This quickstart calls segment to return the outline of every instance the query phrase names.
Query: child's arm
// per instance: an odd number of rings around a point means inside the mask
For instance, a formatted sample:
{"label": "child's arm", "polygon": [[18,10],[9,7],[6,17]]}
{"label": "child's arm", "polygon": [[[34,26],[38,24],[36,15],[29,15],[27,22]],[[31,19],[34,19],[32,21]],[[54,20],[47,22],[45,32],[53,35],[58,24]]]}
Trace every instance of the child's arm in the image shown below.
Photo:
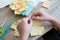
{"label": "child's arm", "polygon": [[52,25],[56,26],[56,27],[60,33],[60,21],[56,20],[58,19],[53,18],[49,21],[53,24]]}
{"label": "child's arm", "polygon": [[43,21],[48,21],[52,23],[52,25],[56,26],[59,32],[60,30],[60,21],[59,21],[53,17],[49,15],[46,13],[43,12],[45,11],[40,11],[39,10],[35,11],[32,15],[32,19]]}

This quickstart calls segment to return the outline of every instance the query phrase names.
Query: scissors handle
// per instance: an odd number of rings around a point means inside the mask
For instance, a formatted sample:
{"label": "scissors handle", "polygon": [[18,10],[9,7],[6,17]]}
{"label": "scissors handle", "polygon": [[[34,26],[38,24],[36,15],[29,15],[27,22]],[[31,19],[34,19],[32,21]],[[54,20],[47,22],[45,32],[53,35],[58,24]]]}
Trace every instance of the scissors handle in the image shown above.
{"label": "scissors handle", "polygon": [[1,25],[0,28],[0,38],[2,35],[3,29]]}

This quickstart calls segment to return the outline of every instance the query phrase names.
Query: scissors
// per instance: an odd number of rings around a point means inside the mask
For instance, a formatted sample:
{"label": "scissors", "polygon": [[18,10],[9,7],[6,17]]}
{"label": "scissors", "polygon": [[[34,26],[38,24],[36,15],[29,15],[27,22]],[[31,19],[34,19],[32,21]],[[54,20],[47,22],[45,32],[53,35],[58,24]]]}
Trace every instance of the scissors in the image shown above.
{"label": "scissors", "polygon": [[7,19],[7,17],[6,17],[2,24],[0,26],[0,38],[2,36],[4,24],[6,23]]}

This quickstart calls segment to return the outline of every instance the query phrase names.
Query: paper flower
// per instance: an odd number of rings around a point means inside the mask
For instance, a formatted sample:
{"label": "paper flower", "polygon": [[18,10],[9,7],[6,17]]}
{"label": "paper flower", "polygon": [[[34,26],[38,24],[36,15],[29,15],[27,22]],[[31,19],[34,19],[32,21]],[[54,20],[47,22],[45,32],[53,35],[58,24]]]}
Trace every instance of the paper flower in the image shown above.
{"label": "paper flower", "polygon": [[28,9],[28,7],[26,5],[27,0],[20,0],[16,1],[18,0],[13,0],[13,2],[10,6],[11,9],[15,11],[13,12],[16,14],[21,14],[21,12]]}

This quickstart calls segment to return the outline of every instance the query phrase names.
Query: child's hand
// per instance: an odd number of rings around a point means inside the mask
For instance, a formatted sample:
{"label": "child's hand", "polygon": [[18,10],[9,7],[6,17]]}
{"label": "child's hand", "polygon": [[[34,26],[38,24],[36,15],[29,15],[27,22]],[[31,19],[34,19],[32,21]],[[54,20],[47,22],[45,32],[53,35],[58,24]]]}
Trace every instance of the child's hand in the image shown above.
{"label": "child's hand", "polygon": [[29,35],[30,31],[31,33],[32,24],[32,20],[28,18],[23,18],[19,23],[17,26],[18,32],[19,30],[20,35],[24,36],[25,35]]}
{"label": "child's hand", "polygon": [[32,15],[32,19],[43,21],[48,21],[52,20],[53,17],[49,15],[48,14],[43,12],[44,11],[36,10]]}

